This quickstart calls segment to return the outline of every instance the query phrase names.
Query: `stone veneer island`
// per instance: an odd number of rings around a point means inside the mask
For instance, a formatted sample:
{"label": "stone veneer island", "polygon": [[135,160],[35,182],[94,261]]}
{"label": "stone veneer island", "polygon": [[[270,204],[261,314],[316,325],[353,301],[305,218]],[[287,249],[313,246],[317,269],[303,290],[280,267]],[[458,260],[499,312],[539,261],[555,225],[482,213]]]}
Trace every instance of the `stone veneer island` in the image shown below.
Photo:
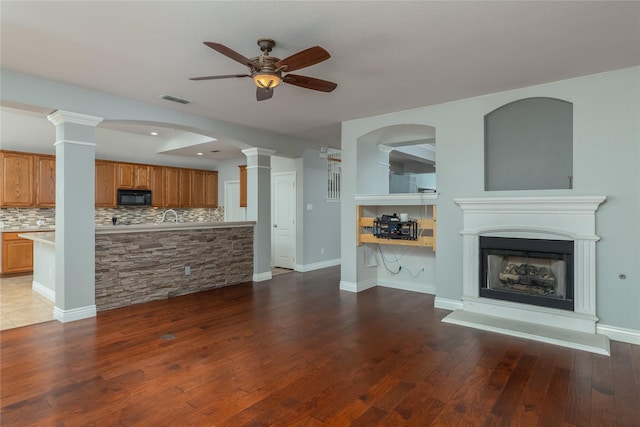
{"label": "stone veneer island", "polygon": [[217,223],[190,223],[147,225],[129,225],[96,227],[95,303],[98,311],[102,311],[241,283],[251,281],[253,274],[253,232],[255,222],[221,222]]}

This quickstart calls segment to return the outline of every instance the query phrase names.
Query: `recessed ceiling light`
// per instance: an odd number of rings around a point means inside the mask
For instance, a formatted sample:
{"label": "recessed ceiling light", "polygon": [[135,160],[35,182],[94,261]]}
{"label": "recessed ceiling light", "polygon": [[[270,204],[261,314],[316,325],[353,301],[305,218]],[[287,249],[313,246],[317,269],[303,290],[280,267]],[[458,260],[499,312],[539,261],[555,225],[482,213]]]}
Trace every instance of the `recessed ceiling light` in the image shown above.
{"label": "recessed ceiling light", "polygon": [[204,154],[202,152],[198,152],[196,153],[198,156],[202,156]]}
{"label": "recessed ceiling light", "polygon": [[152,132],[149,134],[153,136],[158,136],[158,132],[154,132],[156,131]]}

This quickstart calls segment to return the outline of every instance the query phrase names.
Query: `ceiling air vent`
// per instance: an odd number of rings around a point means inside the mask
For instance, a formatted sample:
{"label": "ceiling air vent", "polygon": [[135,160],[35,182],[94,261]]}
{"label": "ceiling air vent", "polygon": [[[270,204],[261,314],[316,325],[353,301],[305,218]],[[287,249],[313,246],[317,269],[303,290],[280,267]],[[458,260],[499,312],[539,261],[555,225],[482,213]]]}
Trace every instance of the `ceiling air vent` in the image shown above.
{"label": "ceiling air vent", "polygon": [[191,101],[177,97],[170,95],[163,94],[162,96],[161,94],[161,98],[166,100],[171,101],[182,104],[189,104]]}

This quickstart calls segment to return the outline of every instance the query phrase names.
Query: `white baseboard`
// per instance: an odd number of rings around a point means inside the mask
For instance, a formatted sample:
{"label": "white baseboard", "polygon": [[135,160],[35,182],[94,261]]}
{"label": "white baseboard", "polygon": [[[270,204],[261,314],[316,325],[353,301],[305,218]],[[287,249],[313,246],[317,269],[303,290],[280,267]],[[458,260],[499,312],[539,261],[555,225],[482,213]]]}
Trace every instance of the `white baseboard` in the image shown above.
{"label": "white baseboard", "polygon": [[273,272],[270,271],[266,272],[254,274],[253,273],[252,281],[254,282],[258,282],[270,280],[272,279],[272,273]]}
{"label": "white baseboard", "polygon": [[96,317],[97,309],[95,305],[83,307],[67,310],[63,310],[57,307],[54,307],[53,312],[53,317],[57,320],[63,323],[84,319],[94,317]]}
{"label": "white baseboard", "polygon": [[379,287],[380,286],[397,289],[416,292],[434,295],[436,290],[435,286],[427,284],[423,285],[413,282],[398,280],[378,279],[377,283]]}
{"label": "white baseboard", "polygon": [[302,264],[295,264],[294,270],[298,272],[307,272],[320,269],[336,266],[341,264],[341,258],[336,259],[324,261],[308,264],[300,265]]}
{"label": "white baseboard", "polygon": [[638,345],[640,345],[640,331],[631,329],[623,328],[607,325],[597,324],[596,329],[598,334],[606,335],[609,339],[628,343]]}
{"label": "white baseboard", "polygon": [[376,286],[376,280],[372,279],[357,283],[344,281],[340,281],[340,290],[342,290],[356,293],[372,288]]}
{"label": "white baseboard", "polygon": [[434,301],[434,308],[448,310],[452,311],[459,310],[463,308],[463,304],[461,300],[455,300],[438,297],[436,297]]}
{"label": "white baseboard", "polygon": [[34,280],[33,282],[32,280],[32,290],[46,298],[51,301],[55,303],[55,291],[54,291]]}

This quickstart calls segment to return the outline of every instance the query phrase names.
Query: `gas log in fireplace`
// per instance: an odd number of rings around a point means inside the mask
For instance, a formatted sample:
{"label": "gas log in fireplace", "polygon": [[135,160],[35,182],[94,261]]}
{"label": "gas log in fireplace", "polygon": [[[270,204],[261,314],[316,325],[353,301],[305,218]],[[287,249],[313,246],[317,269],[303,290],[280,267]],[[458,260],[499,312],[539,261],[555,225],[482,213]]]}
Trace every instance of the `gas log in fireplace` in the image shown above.
{"label": "gas log in fireplace", "polygon": [[480,283],[479,295],[483,297],[574,311],[573,291],[573,241],[490,237],[480,236]]}

